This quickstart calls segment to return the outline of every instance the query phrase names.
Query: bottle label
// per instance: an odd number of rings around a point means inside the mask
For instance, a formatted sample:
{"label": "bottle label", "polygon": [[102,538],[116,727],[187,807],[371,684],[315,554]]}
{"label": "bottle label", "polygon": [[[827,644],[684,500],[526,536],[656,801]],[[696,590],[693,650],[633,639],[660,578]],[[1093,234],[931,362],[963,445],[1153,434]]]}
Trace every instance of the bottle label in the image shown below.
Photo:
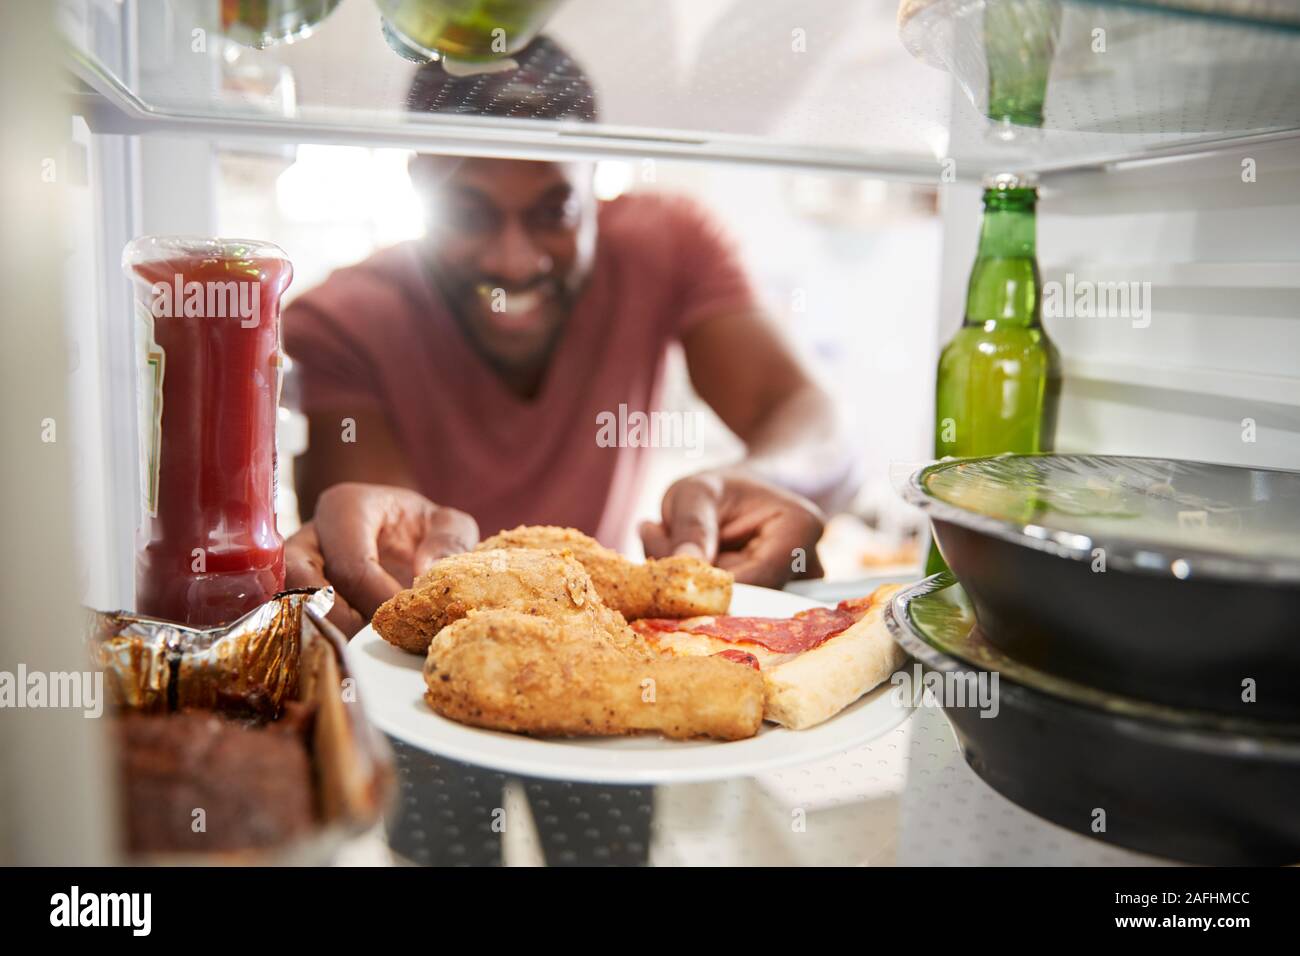
{"label": "bottle label", "polygon": [[276,424],[274,430],[275,440],[272,444],[271,488],[271,499],[273,511],[277,510],[277,505],[279,494],[279,429],[281,398],[284,381],[284,371],[286,356],[282,348],[278,343],[272,358],[275,382],[275,398],[273,407]]}
{"label": "bottle label", "polygon": [[155,342],[153,314],[147,303],[138,302],[136,307],[138,352],[137,369],[140,379],[137,391],[137,407],[142,505],[145,515],[157,516],[157,509],[161,440],[161,421],[163,409],[163,382],[165,370],[165,351]]}

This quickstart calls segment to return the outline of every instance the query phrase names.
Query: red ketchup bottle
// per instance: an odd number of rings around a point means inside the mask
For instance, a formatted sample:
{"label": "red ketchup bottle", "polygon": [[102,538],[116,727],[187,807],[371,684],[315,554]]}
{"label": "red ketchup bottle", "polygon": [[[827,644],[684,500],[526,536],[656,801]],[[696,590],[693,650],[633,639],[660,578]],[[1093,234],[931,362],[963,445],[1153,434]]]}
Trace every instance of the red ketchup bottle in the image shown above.
{"label": "red ketchup bottle", "polygon": [[229,623],[264,602],[284,587],[284,542],[277,529],[275,513],[276,421],[281,376],[280,297],[292,279],[292,265],[274,244],[247,240],[144,236],[126,245],[122,266],[133,283],[136,323],[138,425],[142,483],[142,514],[137,537],[136,612],[198,627]]}

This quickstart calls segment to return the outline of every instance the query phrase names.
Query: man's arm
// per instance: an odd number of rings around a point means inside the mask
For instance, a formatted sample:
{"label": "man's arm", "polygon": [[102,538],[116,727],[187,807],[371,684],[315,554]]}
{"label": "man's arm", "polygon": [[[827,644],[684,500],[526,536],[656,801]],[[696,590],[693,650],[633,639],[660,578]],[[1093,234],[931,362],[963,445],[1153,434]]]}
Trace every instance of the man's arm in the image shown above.
{"label": "man's arm", "polygon": [[308,449],[295,461],[294,474],[301,521],[305,523],[313,517],[321,492],[343,481],[416,489],[417,484],[407,456],[400,446],[387,418],[381,411],[364,409],[315,412],[308,414]]}
{"label": "man's arm", "polygon": [[663,497],[661,521],[642,523],[641,534],[648,557],[691,553],[732,571],[741,582],[777,587],[794,577],[818,577],[822,572],[816,548],[823,530],[823,517],[815,501],[832,508],[851,495],[855,472],[850,444],[842,439],[832,401],[806,374],[777,334],[756,311],[741,311],[697,321],[682,336],[689,372],[696,391],[746,444],[746,458],[736,466],[689,476],[674,483]]}
{"label": "man's arm", "polygon": [[741,469],[810,499],[827,508],[839,507],[852,492],[855,476],[854,457],[830,397],[814,383],[770,324],[758,312],[743,312],[702,319],[687,330],[682,339],[693,388],[745,444],[747,451]]}

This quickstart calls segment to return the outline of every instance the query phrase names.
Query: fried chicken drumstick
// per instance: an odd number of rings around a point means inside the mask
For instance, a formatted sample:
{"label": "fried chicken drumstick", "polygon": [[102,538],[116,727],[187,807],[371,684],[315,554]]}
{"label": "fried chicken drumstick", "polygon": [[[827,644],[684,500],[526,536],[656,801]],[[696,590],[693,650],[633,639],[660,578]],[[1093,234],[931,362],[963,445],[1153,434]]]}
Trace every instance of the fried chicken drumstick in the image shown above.
{"label": "fried chicken drumstick", "polygon": [[425,652],[426,700],[438,714],[467,724],[540,736],[609,735],[656,731],[673,738],[710,737],[729,740],[752,736],[763,721],[763,681],[757,670],[714,658],[660,659],[618,613],[604,605],[584,567],[569,553],[521,548],[481,550],[443,559],[415,584],[386,602],[374,616],[374,627],[384,639],[411,652]]}
{"label": "fried chicken drumstick", "polygon": [[615,643],[589,619],[576,615],[559,619],[506,610],[475,611],[442,630],[432,641],[424,669],[427,702],[440,715],[470,725],[541,736],[581,736],[657,732],[674,739],[705,737],[732,740],[754,736],[763,720],[763,680],[755,669],[712,657],[659,659],[644,650]]}
{"label": "fried chicken drumstick", "polygon": [[402,591],[380,606],[373,619],[373,627],[387,642],[413,653],[425,653],[436,633],[476,609],[503,609],[584,625],[588,631],[600,631],[616,643],[637,643],[641,639],[629,630],[621,615],[603,605],[586,570],[572,557],[556,551],[527,550],[478,550],[444,558],[418,579],[412,588]]}
{"label": "fried chicken drumstick", "polygon": [[686,617],[725,614],[730,606],[733,579],[730,572],[716,568],[697,558],[681,556],[647,560],[644,564],[633,562],[575,529],[551,526],[521,526],[509,531],[504,531],[482,542],[478,549],[536,549],[569,550],[589,574],[597,592],[607,606],[621,612],[627,621],[648,617]]}

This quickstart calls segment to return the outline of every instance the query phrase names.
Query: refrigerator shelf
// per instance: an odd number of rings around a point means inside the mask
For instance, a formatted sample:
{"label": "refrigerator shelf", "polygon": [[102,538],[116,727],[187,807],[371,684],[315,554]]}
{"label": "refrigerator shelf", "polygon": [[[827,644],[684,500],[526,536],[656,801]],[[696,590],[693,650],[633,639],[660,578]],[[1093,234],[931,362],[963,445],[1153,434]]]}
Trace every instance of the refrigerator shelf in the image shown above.
{"label": "refrigerator shelf", "polygon": [[[585,70],[595,89],[600,119],[594,122],[472,115],[469,103],[455,103],[458,112],[413,115],[403,105],[415,65],[397,56],[383,40],[374,0],[344,0],[306,36],[257,51],[222,36],[216,3],[194,0],[61,0],[60,13],[77,108],[98,132],[117,133],[186,132],[218,139],[340,143],[520,157],[649,157],[711,160],[862,173],[922,182],[973,181],[992,169],[1021,168],[1046,172],[1198,152],[1296,135],[1300,128],[1300,30],[1288,21],[1232,18],[1117,0],[947,0],[905,4],[898,21],[892,1],[814,0],[797,4],[777,0],[567,0],[546,30]],[[985,118],[987,63],[976,39],[985,6],[1002,4],[1059,19],[1041,129],[1010,127]],[[1108,53],[1093,54],[1093,25],[1106,31]]]}

